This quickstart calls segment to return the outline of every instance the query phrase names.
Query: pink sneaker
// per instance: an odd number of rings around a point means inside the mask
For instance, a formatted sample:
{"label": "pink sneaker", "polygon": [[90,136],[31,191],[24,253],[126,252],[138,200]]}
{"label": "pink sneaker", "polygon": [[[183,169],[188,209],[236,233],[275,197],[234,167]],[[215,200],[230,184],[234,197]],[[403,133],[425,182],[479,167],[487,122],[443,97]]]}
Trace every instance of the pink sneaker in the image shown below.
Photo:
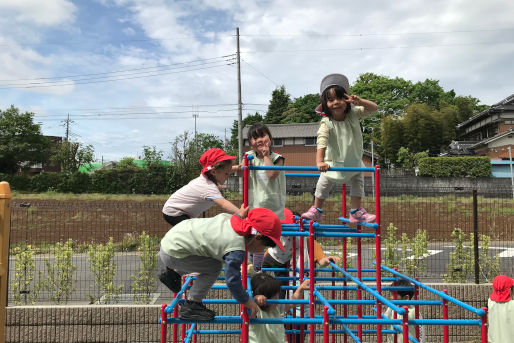
{"label": "pink sneaker", "polygon": [[355,213],[351,214],[350,213],[350,218],[349,218],[351,223],[365,222],[369,223],[374,221],[376,217],[375,215],[371,214],[368,213],[365,209],[361,207]]}
{"label": "pink sneaker", "polygon": [[321,221],[322,217],[322,210],[317,208],[314,206],[312,206],[309,210],[301,215],[301,218],[308,220],[312,220],[317,222]]}

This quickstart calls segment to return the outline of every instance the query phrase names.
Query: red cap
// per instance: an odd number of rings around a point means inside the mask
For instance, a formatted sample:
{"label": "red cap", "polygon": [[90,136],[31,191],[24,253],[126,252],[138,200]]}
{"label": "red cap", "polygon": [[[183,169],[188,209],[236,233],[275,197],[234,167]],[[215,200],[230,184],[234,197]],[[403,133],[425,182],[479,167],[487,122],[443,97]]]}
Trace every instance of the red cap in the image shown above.
{"label": "red cap", "polygon": [[203,174],[207,171],[212,169],[213,166],[217,163],[225,160],[236,159],[236,157],[227,155],[222,149],[214,148],[212,148],[203,153],[199,160],[200,163],[202,164],[203,168],[201,172]]}
{"label": "red cap", "polygon": [[271,210],[263,208],[254,208],[248,212],[247,218],[243,219],[237,215],[233,215],[231,218],[231,224],[234,231],[241,236],[252,234],[252,228],[261,234],[268,237],[275,242],[280,249],[284,251],[285,249],[280,240],[282,229],[281,223],[277,215]]}
{"label": "red cap", "polygon": [[295,217],[291,210],[287,208],[284,208],[284,219],[280,221],[283,224],[294,224],[295,222],[294,217]]}
{"label": "red cap", "polygon": [[514,280],[507,276],[503,275],[499,275],[494,278],[492,285],[493,287],[493,291],[490,296],[490,299],[496,302],[507,302],[511,300],[511,294],[510,296],[511,289],[514,284]]}

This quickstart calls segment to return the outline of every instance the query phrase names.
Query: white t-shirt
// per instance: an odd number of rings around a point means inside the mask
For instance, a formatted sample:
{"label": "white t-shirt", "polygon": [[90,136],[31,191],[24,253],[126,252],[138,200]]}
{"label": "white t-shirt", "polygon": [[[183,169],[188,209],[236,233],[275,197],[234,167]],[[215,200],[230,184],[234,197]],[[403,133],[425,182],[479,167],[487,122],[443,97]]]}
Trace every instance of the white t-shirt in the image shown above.
{"label": "white t-shirt", "polygon": [[488,298],[488,342],[490,343],[511,342],[514,336],[514,299],[507,302],[498,303]]}
{"label": "white t-shirt", "polygon": [[[408,316],[409,320],[415,319],[415,306],[408,306]],[[416,338],[416,325],[408,325],[408,331],[409,335]],[[394,313],[391,308],[387,308],[386,312],[384,313],[387,318],[394,319]],[[423,326],[420,324],[420,343],[426,342],[424,334]],[[385,336],[387,337],[387,342],[394,343],[394,334],[389,334]],[[403,334],[398,332],[397,337],[397,343],[403,343]],[[403,315],[397,315],[397,319],[403,319]],[[423,319],[420,314],[419,319]],[[393,329],[392,325],[389,329]],[[397,325],[401,328],[403,326]]]}
{"label": "white t-shirt", "polygon": [[213,206],[215,200],[223,197],[217,185],[206,177],[205,175],[201,174],[200,176],[194,179],[171,195],[165,204],[162,210],[163,213],[169,216],[179,216],[185,214],[192,218],[196,218]]}

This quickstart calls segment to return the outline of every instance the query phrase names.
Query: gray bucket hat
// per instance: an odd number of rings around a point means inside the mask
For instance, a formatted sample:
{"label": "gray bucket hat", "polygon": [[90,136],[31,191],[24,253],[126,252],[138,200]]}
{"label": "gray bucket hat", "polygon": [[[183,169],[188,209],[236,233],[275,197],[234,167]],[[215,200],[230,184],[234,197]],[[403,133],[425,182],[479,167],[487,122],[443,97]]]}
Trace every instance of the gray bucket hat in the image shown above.
{"label": "gray bucket hat", "polygon": [[345,75],[339,74],[329,74],[322,79],[320,87],[320,95],[328,88],[336,85],[340,86],[344,89],[347,94],[349,93],[349,83],[348,79]]}

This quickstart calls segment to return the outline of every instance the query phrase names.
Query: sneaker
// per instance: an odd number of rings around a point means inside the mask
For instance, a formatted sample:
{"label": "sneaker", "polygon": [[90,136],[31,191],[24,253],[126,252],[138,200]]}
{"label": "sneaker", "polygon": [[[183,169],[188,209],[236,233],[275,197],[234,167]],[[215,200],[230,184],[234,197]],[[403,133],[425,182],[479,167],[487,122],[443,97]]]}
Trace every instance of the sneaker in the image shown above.
{"label": "sneaker", "polygon": [[207,308],[200,302],[190,300],[186,300],[180,307],[179,314],[179,318],[183,320],[200,321],[209,321],[213,320],[215,316],[215,312]]}
{"label": "sneaker", "polygon": [[167,268],[166,267],[166,271],[159,274],[159,279],[167,288],[176,293],[180,291],[181,287],[181,276],[175,271],[171,269]]}
{"label": "sneaker", "polygon": [[375,215],[371,214],[368,213],[365,209],[361,207],[355,213],[351,213],[349,218],[351,223],[365,222],[369,223],[374,221],[376,217]]}
{"label": "sneaker", "polygon": [[319,222],[322,218],[322,213],[324,212],[320,209],[314,206],[312,206],[309,210],[301,215],[301,218],[308,220],[311,220]]}

